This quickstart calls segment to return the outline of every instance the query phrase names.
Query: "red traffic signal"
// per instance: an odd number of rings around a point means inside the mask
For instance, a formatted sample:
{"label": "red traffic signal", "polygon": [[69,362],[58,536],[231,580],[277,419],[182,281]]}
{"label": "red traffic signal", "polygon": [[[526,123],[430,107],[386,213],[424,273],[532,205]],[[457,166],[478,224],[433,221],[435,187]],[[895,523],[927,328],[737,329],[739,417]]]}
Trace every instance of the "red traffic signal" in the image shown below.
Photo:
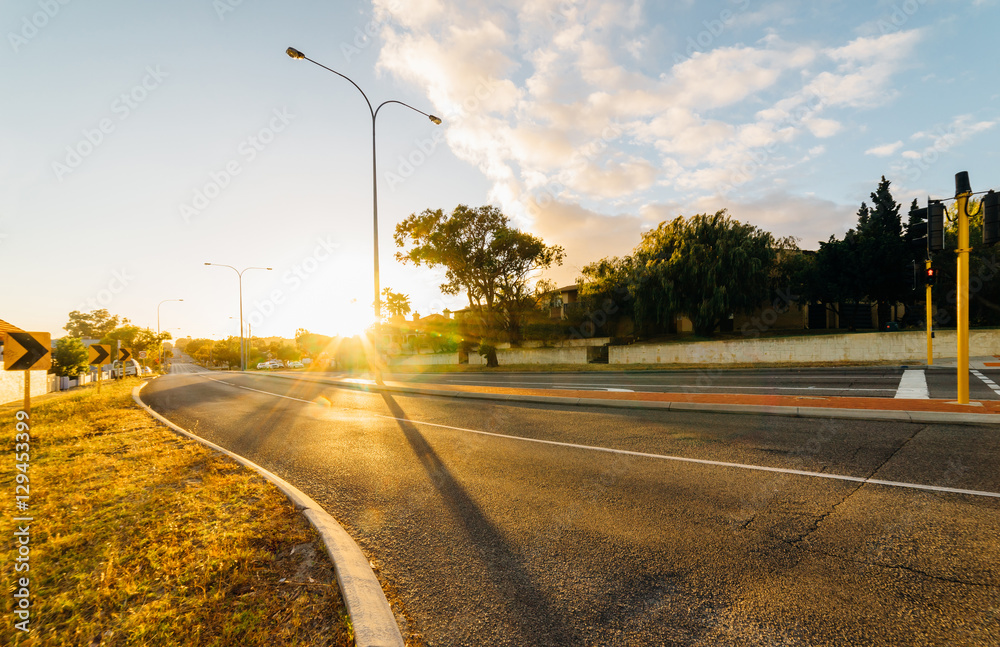
{"label": "red traffic signal", "polygon": [[926,279],[926,285],[932,286],[936,283],[936,279],[938,275],[938,270],[935,268],[927,268],[925,277]]}

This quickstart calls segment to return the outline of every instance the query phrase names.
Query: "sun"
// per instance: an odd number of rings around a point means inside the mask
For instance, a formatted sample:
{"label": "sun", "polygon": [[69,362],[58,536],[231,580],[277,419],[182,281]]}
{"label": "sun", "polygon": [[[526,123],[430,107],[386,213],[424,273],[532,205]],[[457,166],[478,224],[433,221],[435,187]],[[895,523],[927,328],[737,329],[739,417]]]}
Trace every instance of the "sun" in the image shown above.
{"label": "sun", "polygon": [[374,315],[371,309],[366,307],[360,299],[355,298],[337,308],[332,315],[332,327],[335,335],[346,337],[360,335],[371,326],[374,320]]}

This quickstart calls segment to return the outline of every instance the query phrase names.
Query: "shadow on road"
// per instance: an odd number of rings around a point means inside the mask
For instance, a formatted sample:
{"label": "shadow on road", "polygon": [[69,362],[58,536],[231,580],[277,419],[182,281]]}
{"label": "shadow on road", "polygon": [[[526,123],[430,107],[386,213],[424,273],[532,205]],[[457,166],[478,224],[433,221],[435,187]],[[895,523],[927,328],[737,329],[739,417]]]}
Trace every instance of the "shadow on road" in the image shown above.
{"label": "shadow on road", "polygon": [[532,638],[534,644],[579,644],[576,633],[562,622],[562,618],[551,610],[546,594],[537,587],[516,549],[486,517],[465,489],[452,475],[415,425],[409,422],[405,412],[390,394],[382,392],[382,397],[431,480],[447,505],[464,526],[472,544],[478,551],[496,588],[506,592],[505,598],[511,620],[518,624],[524,636]]}

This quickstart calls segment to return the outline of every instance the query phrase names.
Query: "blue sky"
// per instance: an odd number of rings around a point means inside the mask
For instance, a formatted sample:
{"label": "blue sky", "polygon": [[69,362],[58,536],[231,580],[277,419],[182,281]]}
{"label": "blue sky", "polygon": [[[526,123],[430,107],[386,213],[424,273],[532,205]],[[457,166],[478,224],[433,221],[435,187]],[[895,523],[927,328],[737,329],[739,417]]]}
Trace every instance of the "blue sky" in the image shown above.
{"label": "blue sky", "polygon": [[442,126],[396,105],[378,115],[381,284],[408,294],[421,314],[463,307],[463,300],[439,295],[440,274],[393,261],[392,226],[414,211],[495,203],[519,225],[567,248],[567,263],[548,275],[559,283],[572,283],[582,266],[604,256],[628,253],[644,230],[672,217],[728,208],[734,216],[810,247],[851,227],[858,206],[885,173],[899,201],[952,194],[954,172],[968,169],[975,191],[999,186],[1000,75],[993,40],[1000,12],[996,0],[911,0],[907,2],[672,2],[380,0],[369,2],[191,0],[163,3],[8,0],[2,7],[0,147],[0,318],[27,329],[61,334],[69,310],[102,307],[154,328],[159,301],[183,297],[160,308],[162,326],[177,336],[238,334],[237,276],[203,262],[275,268],[244,274],[244,308],[255,334],[291,336],[298,326],[325,333],[346,332],[366,317],[372,298],[370,118],[362,96],[344,80],[307,62],[285,57],[288,45],[353,78],[375,103],[394,98],[444,118]]}

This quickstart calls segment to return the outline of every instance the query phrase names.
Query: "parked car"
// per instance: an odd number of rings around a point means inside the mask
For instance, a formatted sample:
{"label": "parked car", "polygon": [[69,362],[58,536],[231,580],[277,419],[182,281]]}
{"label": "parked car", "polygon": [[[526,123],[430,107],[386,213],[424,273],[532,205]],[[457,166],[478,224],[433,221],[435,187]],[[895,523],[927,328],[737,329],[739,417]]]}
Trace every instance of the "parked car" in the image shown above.
{"label": "parked car", "polygon": [[304,364],[300,361],[292,361],[288,363],[288,368],[303,368]]}
{"label": "parked car", "polygon": [[268,368],[276,369],[278,368],[282,368],[285,366],[281,360],[273,359],[267,362]]}
{"label": "parked car", "polygon": [[259,370],[270,368],[268,364],[268,362],[262,362],[257,364],[256,368]]}

